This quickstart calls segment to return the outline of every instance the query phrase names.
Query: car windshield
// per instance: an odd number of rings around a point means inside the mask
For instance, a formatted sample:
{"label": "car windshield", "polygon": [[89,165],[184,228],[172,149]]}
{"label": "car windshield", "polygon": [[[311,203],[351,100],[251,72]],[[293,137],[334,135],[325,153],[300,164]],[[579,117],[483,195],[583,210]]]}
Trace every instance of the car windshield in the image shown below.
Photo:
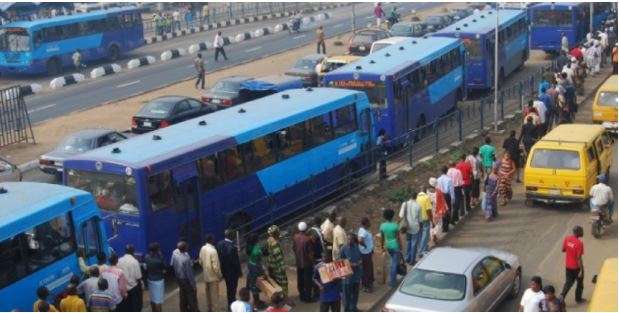
{"label": "car windshield", "polygon": [[168,116],[170,112],[173,108],[174,103],[166,101],[159,101],[155,100],[146,104],[139,113],[139,115],[143,115],[159,117],[163,118]]}
{"label": "car windshield", "polygon": [[566,26],[572,24],[572,11],[543,10],[537,10],[533,12],[533,25],[544,26]]}
{"label": "car windshield", "polygon": [[615,109],[618,105],[618,93],[616,92],[600,92],[597,104],[600,106],[606,106],[615,107]]}
{"label": "car windshield", "polygon": [[453,301],[463,300],[466,289],[466,279],[464,275],[439,272],[419,269],[413,269],[406,277],[400,288],[402,293],[418,297],[436,300]]}
{"label": "car windshield", "polygon": [[294,66],[294,68],[299,69],[311,69],[315,68],[315,67],[318,62],[317,60],[301,59],[297,61],[297,62]]}
{"label": "car windshield", "polygon": [[391,31],[396,32],[410,32],[412,29],[413,28],[409,25],[399,24],[395,24],[391,29]]}
{"label": "car windshield", "polygon": [[57,147],[57,150],[68,153],[82,153],[89,150],[93,149],[94,145],[93,146],[94,140],[93,138],[85,138],[77,136],[72,135],[63,139]]}
{"label": "car windshield", "polygon": [[241,83],[236,81],[221,80],[216,83],[216,85],[210,90],[213,92],[221,92],[236,93],[239,91]]}
{"label": "car windshield", "polygon": [[373,53],[380,50],[390,46],[393,44],[389,43],[374,43],[372,47],[372,53]]}
{"label": "car windshield", "polygon": [[531,167],[534,168],[560,169],[567,170],[580,170],[580,154],[576,151],[559,150],[543,149],[535,149],[532,158],[531,163]]}
{"label": "car windshield", "polygon": [[368,34],[358,34],[354,36],[352,40],[352,43],[370,43],[374,41],[374,37],[372,35]]}
{"label": "car windshield", "polygon": [[322,72],[326,73],[337,69],[347,64],[346,62],[338,61],[328,61],[330,62],[325,62],[322,67]]}
{"label": "car windshield", "polygon": [[68,172],[68,185],[91,193],[94,195],[97,204],[101,210],[117,212],[126,214],[137,215],[139,214],[137,198],[137,194],[136,179],[131,176],[71,169]]}
{"label": "car windshield", "polygon": [[30,38],[28,33],[26,29],[20,28],[11,27],[9,28],[4,28],[0,29],[0,51],[23,52],[30,51]]}

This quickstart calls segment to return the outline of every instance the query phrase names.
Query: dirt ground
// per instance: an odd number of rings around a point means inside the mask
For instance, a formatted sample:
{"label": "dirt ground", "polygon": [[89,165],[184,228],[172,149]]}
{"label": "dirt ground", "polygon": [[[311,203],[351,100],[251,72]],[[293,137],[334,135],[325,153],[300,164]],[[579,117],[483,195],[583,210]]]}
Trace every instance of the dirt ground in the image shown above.
{"label": "dirt ground", "polygon": [[[103,105],[90,109],[77,112],[64,116],[45,121],[34,126],[33,129],[37,144],[18,144],[0,149],[0,155],[4,156],[16,164],[20,164],[37,159],[42,154],[53,149],[62,138],[75,131],[85,128],[108,128],[120,130],[127,130],[130,126],[130,118],[148,101],[157,97],[167,95],[184,95],[197,98],[201,97],[202,91],[195,89],[192,81],[182,81],[157,90],[123,100]],[[282,73],[291,67],[300,57],[314,52],[315,44],[310,44],[300,48],[294,49],[237,66],[211,73],[207,75],[207,88],[211,87],[220,79],[228,76],[239,75],[246,75],[258,77]],[[341,54],[347,52],[347,43],[352,33],[347,33],[336,37],[328,39],[326,44],[329,54]],[[461,5],[456,3],[418,12],[417,16],[423,18],[425,15],[442,11],[454,6]],[[334,45],[338,41],[345,45]]]}

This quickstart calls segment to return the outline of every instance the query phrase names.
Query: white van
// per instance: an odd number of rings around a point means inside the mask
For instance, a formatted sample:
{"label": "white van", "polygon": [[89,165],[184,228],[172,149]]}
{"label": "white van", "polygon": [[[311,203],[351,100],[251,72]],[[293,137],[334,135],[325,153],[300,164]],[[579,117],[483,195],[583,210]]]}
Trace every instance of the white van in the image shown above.
{"label": "white van", "polygon": [[390,37],[384,39],[373,42],[370,50],[370,54],[387,47],[404,40],[407,39],[411,39],[411,37]]}

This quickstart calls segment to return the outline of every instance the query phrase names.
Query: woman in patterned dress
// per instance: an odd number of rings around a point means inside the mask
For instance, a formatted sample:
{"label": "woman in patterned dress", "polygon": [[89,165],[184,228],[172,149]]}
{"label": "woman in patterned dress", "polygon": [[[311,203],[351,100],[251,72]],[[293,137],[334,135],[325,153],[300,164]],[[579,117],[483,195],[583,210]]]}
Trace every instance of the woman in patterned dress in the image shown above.
{"label": "woman in patterned dress", "polygon": [[269,277],[273,279],[282,289],[282,292],[284,296],[284,303],[290,304],[288,297],[288,283],[285,266],[283,252],[279,243],[280,231],[277,225],[273,225],[268,228],[267,232],[269,236],[267,240],[267,244],[268,254],[266,262]]}

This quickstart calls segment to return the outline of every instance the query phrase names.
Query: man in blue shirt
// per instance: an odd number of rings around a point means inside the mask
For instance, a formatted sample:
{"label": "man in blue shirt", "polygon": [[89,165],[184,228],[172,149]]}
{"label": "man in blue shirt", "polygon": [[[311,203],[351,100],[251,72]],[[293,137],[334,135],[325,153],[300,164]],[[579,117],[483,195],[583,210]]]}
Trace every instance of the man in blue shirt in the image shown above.
{"label": "man in blue shirt", "polygon": [[351,232],[347,234],[347,244],[342,247],[340,253],[340,259],[347,259],[349,262],[353,271],[353,275],[344,279],[344,312],[355,312],[359,311],[357,308],[358,298],[362,273],[361,264],[361,253],[357,241],[357,237]]}
{"label": "man in blue shirt", "polygon": [[547,89],[547,88],[542,87],[540,91],[540,96],[539,94],[538,100],[543,102],[545,106],[546,110],[545,117],[546,122],[544,126],[546,127],[543,130],[544,134],[551,128],[552,124],[552,120],[551,120],[554,115],[553,113],[553,109],[550,96],[546,93]]}
{"label": "man in blue shirt", "polygon": [[320,291],[320,312],[341,312],[340,281],[341,280],[337,279],[327,283],[323,283],[320,276],[319,270],[328,263],[332,262],[332,254],[329,252],[323,252],[322,259],[320,263],[315,266],[313,274],[313,281],[318,287]]}
{"label": "man in blue shirt", "polygon": [[447,205],[449,212],[443,216],[442,224],[442,228],[443,232],[448,232],[449,228],[450,216],[452,208],[452,199],[455,199],[455,192],[453,182],[451,178],[447,174],[449,168],[446,166],[442,166],[441,171],[442,175],[438,178],[437,182],[437,186],[441,191],[444,195],[445,201]]}

